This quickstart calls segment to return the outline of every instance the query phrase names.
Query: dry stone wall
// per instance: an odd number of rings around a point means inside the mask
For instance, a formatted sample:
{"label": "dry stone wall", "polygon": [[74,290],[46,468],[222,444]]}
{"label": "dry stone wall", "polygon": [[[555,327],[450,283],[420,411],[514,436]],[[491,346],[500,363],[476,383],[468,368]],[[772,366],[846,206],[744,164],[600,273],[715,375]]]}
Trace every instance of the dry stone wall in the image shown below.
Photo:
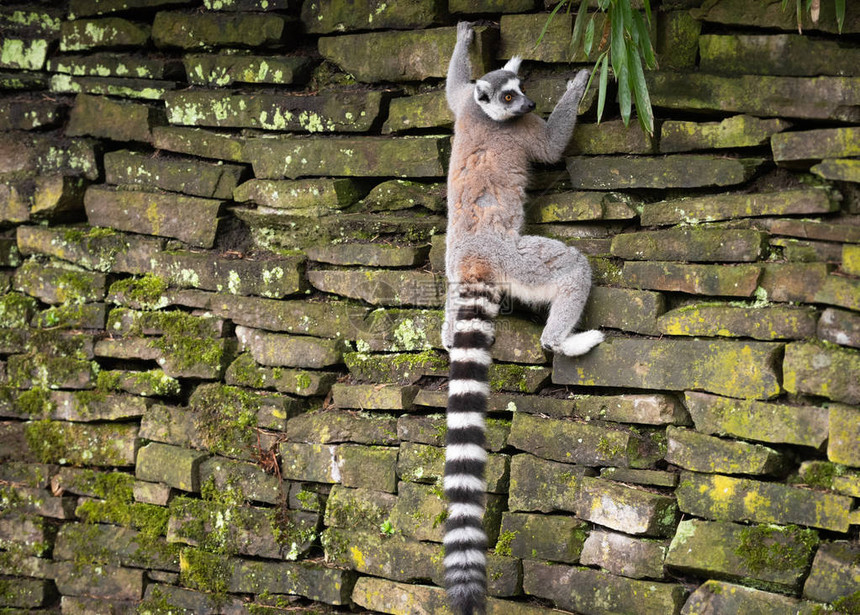
{"label": "dry stone wall", "polygon": [[[2,6],[0,20],[0,607],[2,613],[446,613],[441,568],[444,503],[441,495],[447,358],[440,343],[446,171],[452,121],[444,102],[443,81],[458,19],[478,20],[473,59],[478,74],[517,53],[525,58],[526,88],[546,114],[587,58],[570,56],[571,17],[560,12],[535,48],[551,7],[535,0],[413,0],[72,0]],[[606,330],[608,339],[583,358],[551,357],[539,347],[542,316],[509,304],[499,322],[491,380],[487,513],[490,613],[520,615],[547,613],[860,613],[860,189],[860,10],[850,2],[842,35],[837,35],[832,2],[822,2],[820,20],[797,34],[794,14],[775,0],[665,0],[653,3],[660,69],[646,74],[658,124],[654,137],[611,117],[596,125],[594,93],[588,95],[564,164],[537,169],[527,208],[528,232],[561,238],[591,258],[595,284],[582,325]]]}

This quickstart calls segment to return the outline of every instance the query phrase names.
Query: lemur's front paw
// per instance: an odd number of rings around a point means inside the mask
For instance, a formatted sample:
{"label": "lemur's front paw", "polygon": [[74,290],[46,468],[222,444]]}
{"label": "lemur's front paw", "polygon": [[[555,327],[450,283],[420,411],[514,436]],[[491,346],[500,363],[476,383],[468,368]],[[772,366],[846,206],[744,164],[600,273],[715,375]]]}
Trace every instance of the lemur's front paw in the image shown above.
{"label": "lemur's front paw", "polygon": [[583,95],[589,78],[590,73],[588,69],[580,70],[575,77],[567,82],[567,91],[571,91],[578,92],[580,97]]}
{"label": "lemur's front paw", "polygon": [[462,21],[457,24],[457,41],[467,43],[465,44],[471,43],[474,36],[474,32],[471,22]]}

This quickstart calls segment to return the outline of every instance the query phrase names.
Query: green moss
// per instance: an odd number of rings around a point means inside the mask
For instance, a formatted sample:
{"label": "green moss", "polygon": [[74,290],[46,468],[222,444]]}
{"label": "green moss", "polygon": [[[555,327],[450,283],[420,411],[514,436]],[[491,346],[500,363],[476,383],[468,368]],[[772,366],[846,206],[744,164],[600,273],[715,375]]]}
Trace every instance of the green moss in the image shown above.
{"label": "green moss", "polygon": [[21,392],[16,401],[15,407],[22,415],[32,418],[48,418],[56,407],[50,400],[50,393],[44,388],[38,387]]}
{"label": "green moss", "polygon": [[833,602],[833,606],[837,611],[847,613],[860,613],[860,589],[851,594],[841,597]]}
{"label": "green moss", "polygon": [[229,580],[230,568],[223,556],[196,549],[187,548],[180,551],[180,578],[183,585],[209,593],[210,602],[217,605],[222,603],[226,600]]}
{"label": "green moss", "polygon": [[781,571],[802,568],[807,564],[813,551],[818,546],[818,535],[814,530],[793,526],[758,525],[745,528],[740,534],[740,542],[735,552],[746,564],[752,573],[764,570],[774,570]]}
{"label": "green moss", "polygon": [[39,420],[28,424],[25,430],[25,435],[29,449],[41,463],[56,463],[65,457],[66,443],[64,435],[56,422],[48,420]]}
{"label": "green moss", "polygon": [[511,545],[512,541],[516,538],[517,532],[515,531],[505,531],[499,534],[495,548],[495,552],[497,555],[508,556],[512,556]]}
{"label": "green moss", "polygon": [[137,605],[135,612],[139,615],[192,615],[192,611],[172,604],[164,593],[159,588],[155,588],[145,599]]}
{"label": "green moss", "polygon": [[26,295],[13,292],[0,296],[0,327],[7,328],[25,328],[29,326],[29,322],[36,310],[38,303],[35,299]]}
{"label": "green moss", "polygon": [[130,278],[118,281],[111,285],[109,293],[113,295],[120,295],[146,309],[158,310],[168,305],[164,294],[168,288],[168,282],[160,277],[151,274],[147,274],[141,278]]}
{"label": "green moss", "polygon": [[201,445],[213,451],[230,456],[239,456],[256,443],[257,412],[259,408],[259,399],[255,396],[242,388],[224,385],[207,387],[199,391],[194,400],[195,414],[194,421],[201,438]]}

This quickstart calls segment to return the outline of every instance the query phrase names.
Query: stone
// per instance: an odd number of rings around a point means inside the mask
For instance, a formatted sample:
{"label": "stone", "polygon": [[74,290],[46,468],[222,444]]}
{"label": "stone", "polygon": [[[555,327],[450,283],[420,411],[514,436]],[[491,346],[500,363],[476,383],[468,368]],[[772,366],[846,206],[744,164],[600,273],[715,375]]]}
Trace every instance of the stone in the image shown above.
{"label": "stone", "polygon": [[383,414],[367,414],[336,410],[326,410],[300,414],[289,419],[287,426],[287,440],[294,442],[317,443],[327,444],[343,442],[352,442],[375,445],[399,445],[397,434],[397,419]]}
{"label": "stone", "polygon": [[783,260],[790,262],[823,262],[837,264],[841,261],[841,245],[836,245],[829,242],[810,241],[781,237],[772,237],[769,242],[774,252],[781,251]]}
{"label": "stone", "polygon": [[669,120],[662,123],[660,130],[660,153],[672,153],[708,149],[724,149],[744,147],[754,147],[767,144],[773,136],[791,127],[788,121],[780,119],[761,119],[747,115],[735,115],[719,122],[711,122],[699,123],[687,121]]}
{"label": "stone", "polygon": [[665,541],[633,537],[613,532],[595,531],[590,532],[583,546],[579,562],[584,565],[599,566],[613,574],[636,579],[649,578],[664,578],[663,563],[666,551]]}
{"label": "stone", "polygon": [[0,68],[8,68],[20,70],[28,70],[39,71],[44,67],[49,43],[47,39],[24,39],[7,36],[0,45]]}
{"label": "stone", "polygon": [[199,128],[175,126],[157,126],[152,129],[152,144],[155,148],[207,158],[235,162],[249,162],[244,149],[247,139],[238,135],[221,133]]}
{"label": "stone", "polygon": [[248,128],[283,131],[330,132],[363,132],[368,130],[379,115],[384,93],[377,91],[342,91],[310,96],[281,94],[226,95],[221,90],[193,90],[166,93],[164,97],[167,108],[167,119],[173,125],[207,126],[223,128]]}
{"label": "stone", "polygon": [[[405,414],[397,419],[397,432],[399,439],[405,443],[412,442],[439,447],[444,447],[447,429],[444,416],[440,414],[426,415],[415,415]],[[486,449],[493,452],[498,452],[507,446],[507,440],[510,430],[510,421],[490,418],[485,421]],[[409,480],[414,480],[421,482],[416,472],[409,470],[410,476]],[[406,462],[407,457],[405,453],[401,461]],[[421,394],[415,398],[417,406]],[[444,408],[446,398],[442,404]],[[431,457],[436,458],[437,453]]]}
{"label": "stone", "polygon": [[395,211],[420,207],[436,212],[443,212],[446,208],[446,187],[441,183],[425,183],[403,180],[389,180],[376,185],[361,202],[361,210],[366,211],[380,212],[387,211]]}
{"label": "stone", "polygon": [[692,519],[681,521],[666,555],[666,565],[684,572],[706,577],[719,577],[731,581],[740,581],[766,588],[798,590],[818,544],[818,536],[814,530],[800,528],[796,526],[754,525],[750,526],[726,522],[714,522]]}
{"label": "stone", "polygon": [[652,536],[668,536],[674,531],[678,509],[674,498],[668,497],[600,478],[582,477],[576,499],[576,513],[579,518],[629,534]]}
{"label": "stone", "polygon": [[0,17],[0,26],[12,31],[26,31],[50,36],[55,39],[60,29],[60,25],[64,17],[64,11],[43,7],[34,7],[20,6],[12,10],[6,10]]}
{"label": "stone", "polygon": [[[589,421],[595,419],[624,423],[659,425],[670,424],[687,424],[689,419],[685,410],[674,396],[655,394],[626,394],[614,396],[577,395],[570,409],[559,407],[554,408],[543,406],[533,410],[551,416],[575,416]],[[533,412],[529,407],[518,407],[518,411]]]}
{"label": "stone", "polygon": [[535,365],[526,365],[495,363],[489,367],[489,382],[491,391],[507,391],[525,393],[535,393],[548,381],[551,375],[551,370],[546,367]]}
{"label": "stone", "polygon": [[72,109],[66,129],[66,134],[70,136],[86,135],[120,141],[131,141],[152,142],[152,127],[164,123],[164,116],[161,110],[142,103],[116,102],[105,97],[86,94],[79,94]]}
{"label": "stone", "polygon": [[[438,310],[378,308],[369,313],[360,325],[358,331],[359,349],[365,352],[369,350],[373,352],[425,351],[442,347],[441,332],[443,313]],[[440,357],[443,367],[448,363]]]}
{"label": "stone", "polygon": [[417,30],[441,22],[442,13],[439,3],[432,0],[420,0],[407,6],[390,4],[376,0],[366,0],[360,3],[347,5],[333,0],[316,0],[302,6],[301,20],[307,32],[318,33],[346,32],[356,30],[379,29],[390,29]]}
{"label": "stone", "polygon": [[349,571],[336,569],[314,562],[277,562],[253,561],[236,559],[231,561],[233,565],[225,568],[233,571],[227,586],[228,591],[258,595],[263,593],[300,595],[310,599],[334,605],[342,605],[349,604],[349,599],[355,580],[355,575]]}
{"label": "stone", "polygon": [[789,393],[805,393],[823,396],[833,400],[853,404],[860,403],[860,381],[857,377],[860,372],[860,351],[853,349],[839,347],[831,348],[815,343],[798,342],[787,345],[783,364],[784,378],[783,386]]}
{"label": "stone", "polygon": [[324,525],[337,528],[365,530],[370,532],[379,531],[384,522],[388,519],[391,512],[397,502],[397,497],[392,494],[366,488],[348,488],[335,485],[332,489],[325,507]]}
{"label": "stone", "polygon": [[828,409],[819,407],[760,402],[751,400],[741,400],[695,392],[685,392],[685,402],[698,431],[705,434],[727,435],[761,442],[782,443],[821,448],[828,437]]}
{"label": "stone", "polygon": [[399,581],[407,581],[430,578],[441,581],[442,575],[442,546],[436,543],[418,542],[396,534],[391,535],[381,534],[378,528],[372,532],[328,528],[322,534],[322,542],[327,562],[363,573]]}
{"label": "stone", "polygon": [[630,431],[600,424],[545,418],[523,413],[515,413],[513,419],[508,444],[519,449],[550,460],[592,466],[650,467],[661,455],[647,438],[640,437]]}
{"label": "stone", "polygon": [[61,118],[59,103],[50,101],[26,99],[18,101],[14,100],[0,102],[0,130],[6,131],[21,130],[32,130],[49,127],[58,123]]}
{"label": "stone", "polygon": [[338,460],[338,447],[334,445],[310,444],[295,442],[280,443],[279,447],[281,458],[281,473],[283,477],[292,480],[297,480],[327,483],[340,483],[341,475]]}
{"label": "stone", "polygon": [[422,128],[451,128],[454,120],[452,113],[448,107],[444,91],[438,90],[392,99],[389,104],[389,114],[382,130],[384,134]]}
{"label": "stone", "polygon": [[860,434],[860,411],[855,407],[839,404],[830,404],[829,409],[829,428],[830,432],[827,451],[828,457],[831,461],[856,467],[860,467],[860,454],[856,445]]}
{"label": "stone", "polygon": [[38,176],[35,181],[35,190],[30,208],[31,217],[35,220],[60,220],[78,217],[83,209],[83,198],[87,182],[82,178],[57,175],[51,176]]}
{"label": "stone", "polygon": [[56,304],[71,302],[79,303],[101,301],[105,298],[106,278],[104,274],[79,271],[58,265],[52,265],[41,263],[34,259],[28,259],[15,272],[13,280],[13,288],[39,299],[45,303]]}
{"label": "stone", "polygon": [[200,482],[199,477],[199,467],[202,461],[208,457],[208,453],[153,442],[139,449],[136,464],[136,477],[142,480],[165,483],[172,487],[186,491],[199,491]]}
{"label": "stone", "polygon": [[588,524],[573,518],[562,516],[505,512],[502,516],[500,538],[495,547],[496,555],[509,555],[525,559],[536,559],[568,563],[577,563],[586,540]]}
{"label": "stone", "polygon": [[850,524],[849,505],[850,498],[825,492],[813,491],[788,485],[720,475],[701,474],[684,471],[676,493],[678,506],[682,512],[719,521],[751,521],[757,523],[795,524],[846,533]]}
{"label": "stone", "polygon": [[324,137],[300,138],[289,136],[249,139],[244,148],[244,154],[253,165],[255,177],[263,179],[297,178],[307,176],[441,177],[445,175],[450,145],[448,136],[385,137],[365,136],[333,139]]}
{"label": "stone", "polygon": [[11,292],[0,295],[0,327],[12,329],[23,329],[27,328],[38,307],[38,303],[35,298],[15,292]]}
{"label": "stone", "polygon": [[8,384],[18,388],[50,388],[55,389],[62,388],[79,390],[95,388],[98,366],[94,361],[78,359],[66,356],[52,356],[38,352],[31,352],[27,354],[15,354],[7,357],[6,374]]}
{"label": "stone", "polygon": [[444,280],[440,275],[420,271],[368,270],[315,270],[307,272],[309,281],[318,290],[354,299],[361,299],[375,305],[438,307],[444,304]]}
{"label": "stone", "polygon": [[856,121],[858,114],[857,107],[860,102],[860,80],[854,77],[835,77],[823,76],[808,78],[751,75],[725,76],[700,73],[693,74],[664,71],[653,71],[645,74],[652,106],[686,111],[715,110],[724,112],[749,114],[753,116],[831,120]]}
{"label": "stone", "polygon": [[[319,53],[326,59],[338,65],[342,70],[355,76],[357,80],[366,82],[389,81],[421,81],[429,78],[446,76],[448,62],[456,40],[456,27],[446,27],[420,30],[377,32],[320,38],[318,44]],[[487,27],[477,27],[470,53],[475,78],[484,74],[492,68],[489,51],[495,33]]]}
{"label": "stone", "polygon": [[151,156],[127,150],[119,150],[106,153],[104,157],[105,175],[106,183],[115,184],[134,185],[150,189],[159,189],[183,193],[194,196],[222,199],[230,199],[244,169],[239,165],[219,163],[217,164],[193,160]]}
{"label": "stone", "polygon": [[860,148],[857,144],[860,139],[860,131],[851,127],[792,132],[774,135],[771,140],[774,158],[777,163],[792,163],[792,162],[856,156],[860,154]]}
{"label": "stone", "polygon": [[860,62],[860,51],[843,45],[835,40],[818,40],[798,34],[754,35],[705,35],[700,38],[700,65],[703,71],[711,73],[731,73],[771,75],[802,76],[835,75],[846,76],[858,74],[854,67],[856,63],[849,58],[854,57]]}
{"label": "stone", "polygon": [[516,454],[511,459],[511,475],[508,507],[512,511],[538,511],[546,513],[556,510],[575,511],[577,495],[584,477],[594,475],[594,470],[587,467],[548,461],[526,454]]}
{"label": "stone", "polygon": [[775,343],[687,339],[670,339],[656,340],[615,338],[605,341],[584,357],[572,358],[556,356],[554,360],[553,381],[557,384],[573,384],[583,386],[627,387],[666,390],[680,390],[701,389],[709,392],[751,399],[767,399],[777,396],[782,390],[774,367],[784,346]]}
{"label": "stone", "polygon": [[54,567],[55,575],[54,580],[60,594],[66,596],[88,596],[97,598],[135,601],[140,600],[143,596],[146,575],[144,570],[106,566],[81,565],[75,562],[57,562]]}
{"label": "stone", "polygon": [[133,9],[152,9],[166,5],[173,5],[182,4],[187,5],[192,4],[186,0],[71,0],[69,7],[70,19],[76,19],[82,16],[99,15]]}
{"label": "stone", "polygon": [[813,303],[816,294],[825,284],[831,267],[823,263],[766,263],[763,268],[763,273],[760,280],[760,286],[763,290],[768,300],[780,302],[796,302]]}
{"label": "stone", "polygon": [[413,386],[400,387],[396,386],[388,386],[345,384],[337,383],[332,388],[333,404],[339,408],[354,408],[368,410],[404,410],[410,408],[418,389]]}
{"label": "stone", "polygon": [[[704,21],[739,26],[749,26],[794,31],[798,29],[798,18],[793,11],[787,11],[777,5],[751,5],[741,0],[710,0],[702,6],[693,10],[693,16]],[[824,5],[815,23],[811,23],[809,15],[802,11],[800,16],[802,30],[817,30],[833,33],[839,32],[834,7]],[[847,14],[842,32],[860,32],[860,21],[857,16]]]}
{"label": "stone", "polygon": [[[432,446],[404,441],[401,445],[397,463],[397,474],[402,480],[420,483],[441,484],[443,479],[445,463],[445,449],[441,446]],[[508,490],[510,475],[510,459],[508,455],[490,454],[487,459],[484,475],[487,493],[505,494]]]}
{"label": "stone", "polygon": [[103,47],[144,47],[149,41],[151,29],[149,25],[141,25],[118,17],[108,17],[96,19],[78,19],[62,22],[61,29],[60,51],[64,52],[86,50]]}
{"label": "stone", "polygon": [[760,340],[799,339],[807,339],[816,335],[817,311],[812,307],[771,305],[762,307],[746,307],[727,305],[716,305],[704,303],[682,307],[664,314],[658,318],[658,327],[661,333],[672,335],[735,337],[749,337]]}
{"label": "stone", "polygon": [[[107,95],[126,98],[135,98],[152,101],[161,101],[167,92],[176,88],[176,82],[159,80],[126,78],[102,77],[77,77],[64,74],[56,74],[51,77],[50,86],[51,93],[74,94]],[[156,108],[159,118],[164,118],[160,108]],[[158,123],[164,123],[163,119]]]}
{"label": "stone", "polygon": [[655,335],[659,333],[657,324],[658,318],[665,310],[665,302],[662,294],[655,292],[604,286],[593,286],[580,322],[578,327],[584,330],[602,327],[612,328],[649,335]]}
{"label": "stone", "polygon": [[289,211],[292,215],[310,216],[314,217],[324,214],[334,213],[354,204],[358,199],[361,193],[354,181],[347,179],[310,179],[293,181],[287,180],[266,180],[252,179],[243,183],[233,191],[233,199],[242,202],[253,202],[259,205]]}
{"label": "stone", "polygon": [[643,188],[688,188],[732,186],[745,182],[762,163],[762,159],[731,159],[698,154],[694,155],[671,155],[660,157],[629,158],[608,156],[604,157],[570,157],[566,159],[567,169],[574,189],[597,190],[609,190]]}
{"label": "stone", "polygon": [[767,230],[774,234],[830,241],[860,243],[860,227],[851,223],[853,219],[849,218],[841,224],[835,220],[826,221],[816,220],[777,219],[761,221]]}
{"label": "stone", "polygon": [[93,466],[113,466],[126,467],[134,465],[137,446],[138,427],[136,423],[108,423],[94,424],[41,420],[26,423],[24,430],[29,449],[36,459],[44,463],[54,463]]}
{"label": "stone", "polygon": [[178,550],[161,538],[151,539],[147,544],[147,537],[143,537],[139,531],[128,528],[105,524],[69,523],[62,525],[57,535],[53,557],[58,560],[79,560],[84,557],[94,559],[92,563],[139,568],[155,568],[160,570],[179,571]]}
{"label": "stone", "polygon": [[825,279],[822,287],[816,291],[813,299],[815,302],[833,305],[850,309],[856,311],[860,311],[860,280],[856,279],[833,275],[829,275]]}
{"label": "stone", "polygon": [[89,391],[68,392],[64,391],[55,391],[50,393],[45,409],[52,419],[84,422],[104,420],[117,420],[141,417],[150,403],[146,400],[136,397],[108,394],[100,392],[96,393]]}
{"label": "stone", "polygon": [[825,179],[837,181],[854,182],[860,182],[860,162],[854,159],[832,159],[828,160],[824,160],[810,168],[810,172]]}
{"label": "stone", "polygon": [[138,56],[130,53],[96,52],[86,55],[78,55],[66,54],[62,56],[49,58],[45,68],[50,72],[75,76],[130,78],[153,80],[166,80],[178,77],[181,72],[180,65],[176,60]]}
{"label": "stone", "polygon": [[838,204],[831,200],[826,191],[816,188],[786,190],[777,192],[750,194],[729,194],[689,198],[645,204],[642,213],[642,225],[649,226],[675,224],[683,222],[692,223],[732,219],[740,217],[761,216],[781,216],[793,214],[816,214],[832,212],[838,210]]}
{"label": "stone", "polygon": [[766,236],[759,231],[748,229],[729,229],[678,227],[664,230],[627,233],[616,235],[612,241],[612,255],[627,260],[674,261],[699,262],[753,262],[759,260],[766,243]]}
{"label": "stone", "polygon": [[757,265],[731,265],[685,264],[670,262],[628,262],[624,263],[622,274],[625,285],[632,286],[641,289],[682,292],[691,294],[748,297],[752,296],[758,286],[758,282],[762,269]]}
{"label": "stone", "polygon": [[708,580],[690,595],[681,612],[682,615],[705,615],[709,613],[733,613],[747,610],[765,615],[787,615],[791,614],[812,615],[820,611],[822,605],[800,600],[778,593],[774,593],[722,581]]}
{"label": "stone", "polygon": [[216,490],[223,491],[240,485],[242,496],[248,500],[278,505],[281,501],[281,493],[280,482],[277,476],[268,473],[257,464],[215,456],[204,458],[197,469],[200,485],[206,485],[211,484]]}
{"label": "stone", "polygon": [[185,49],[194,49],[203,47],[236,45],[252,47],[259,47],[279,43],[286,33],[288,22],[283,16],[272,14],[254,14],[186,13],[167,11],[161,11],[156,14],[152,28],[152,39],[157,47],[179,47]]}
{"label": "stone", "polygon": [[345,444],[339,447],[339,462],[341,470],[341,483],[346,487],[368,488],[393,493],[398,490],[396,470],[398,454],[398,449],[394,447],[385,447]]}
{"label": "stone", "polygon": [[195,247],[212,248],[218,224],[218,216],[224,201],[164,193],[122,190],[91,186],[86,192],[85,205],[89,223],[96,226],[106,226],[133,232],[179,239]]}
{"label": "stone", "polygon": [[[644,132],[639,124],[635,122],[626,127],[621,120],[616,121],[604,121],[598,124],[577,124],[576,129],[570,143],[565,151],[565,155],[570,156],[618,154],[645,154],[656,153],[656,144],[651,136]],[[630,218],[635,214],[630,211]]]}
{"label": "stone", "polygon": [[264,366],[281,366],[321,368],[342,363],[342,343],[336,340],[279,334],[258,330],[253,330],[243,326],[238,326],[236,332],[243,350],[249,350],[257,363]]}
{"label": "stone", "polygon": [[669,426],[667,430],[667,448],[665,456],[666,461],[682,468],[698,472],[753,475],[762,474],[773,474],[787,466],[787,459],[776,450],[761,445],[731,440],[725,440],[686,429]]}
{"label": "stone", "polygon": [[828,308],[821,313],[821,317],[818,321],[818,328],[816,336],[820,339],[844,346],[852,346],[860,349],[860,316],[851,311]]}
{"label": "stone", "polygon": [[680,608],[686,593],[682,585],[630,579],[582,567],[555,565],[536,561],[524,560],[523,588],[526,594],[549,599],[558,607],[586,615],[600,615],[617,612],[644,614],[649,613],[676,613]]}
{"label": "stone", "polygon": [[305,250],[308,260],[338,265],[360,265],[370,267],[409,267],[419,265],[425,262],[428,252],[427,248],[408,246],[398,246],[379,244],[343,244],[337,245],[310,247]]}
{"label": "stone", "polygon": [[527,207],[527,214],[529,222],[536,223],[559,222],[567,222],[608,219],[629,219],[635,216],[635,201],[622,193],[609,192],[605,193],[595,192],[560,192],[556,193],[543,194],[532,199]]}
{"label": "stone", "polygon": [[[424,541],[441,543],[445,532],[446,504],[444,495],[438,487],[407,482],[403,482],[397,488],[398,496],[396,502],[387,520],[394,531],[408,538]],[[483,521],[485,529],[494,522],[495,528],[494,534],[498,536],[499,516],[497,511],[495,515],[485,513]],[[489,505],[488,509],[495,508]]]}
{"label": "stone", "polygon": [[[584,58],[582,52],[577,52],[575,61],[571,48],[571,38],[573,22],[573,14],[558,11],[550,20],[546,14],[501,15],[500,24],[500,36],[498,57],[504,59],[519,56],[526,60],[545,62],[562,62],[581,61],[594,58]],[[597,23],[594,30],[600,31]],[[602,21],[598,16],[597,22]],[[540,38],[540,44],[536,43]]]}
{"label": "stone", "polygon": [[196,288],[239,295],[256,295],[278,299],[304,291],[306,287],[303,275],[304,269],[304,259],[300,256],[268,258],[264,260],[255,260],[244,258],[219,257],[211,254],[180,250],[159,253],[151,261],[151,272],[168,281],[171,286],[182,288]]}
{"label": "stone", "polygon": [[309,396],[326,395],[339,375],[334,372],[326,372],[292,369],[276,368],[268,368],[257,364],[250,353],[243,353],[236,358],[227,369],[225,376],[225,382],[230,385],[257,388],[274,389],[279,392],[302,396]]}
{"label": "stone", "polygon": [[224,87],[239,83],[288,85],[307,82],[313,63],[308,57],[287,57],[258,55],[186,54],[183,60],[188,81],[191,85],[215,87]]}
{"label": "stone", "polygon": [[803,587],[803,598],[829,603],[844,604],[850,610],[849,606],[856,595],[856,583],[860,570],[858,555],[860,551],[855,543],[842,541],[830,543],[825,543],[821,545],[816,553],[808,576]]}
{"label": "stone", "polygon": [[677,11],[668,10],[656,21],[656,38],[655,51],[661,67],[665,69],[685,70],[694,68],[697,63],[702,25],[701,21],[692,17],[689,11],[683,10]]}

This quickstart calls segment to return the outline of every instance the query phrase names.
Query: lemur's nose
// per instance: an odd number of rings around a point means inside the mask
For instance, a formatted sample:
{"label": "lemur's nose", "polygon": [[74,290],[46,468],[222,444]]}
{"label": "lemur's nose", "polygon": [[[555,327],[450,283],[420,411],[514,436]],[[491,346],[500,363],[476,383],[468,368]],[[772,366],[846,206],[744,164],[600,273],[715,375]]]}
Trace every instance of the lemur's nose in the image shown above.
{"label": "lemur's nose", "polygon": [[529,112],[533,111],[536,107],[536,103],[528,98],[527,107],[527,108]]}

